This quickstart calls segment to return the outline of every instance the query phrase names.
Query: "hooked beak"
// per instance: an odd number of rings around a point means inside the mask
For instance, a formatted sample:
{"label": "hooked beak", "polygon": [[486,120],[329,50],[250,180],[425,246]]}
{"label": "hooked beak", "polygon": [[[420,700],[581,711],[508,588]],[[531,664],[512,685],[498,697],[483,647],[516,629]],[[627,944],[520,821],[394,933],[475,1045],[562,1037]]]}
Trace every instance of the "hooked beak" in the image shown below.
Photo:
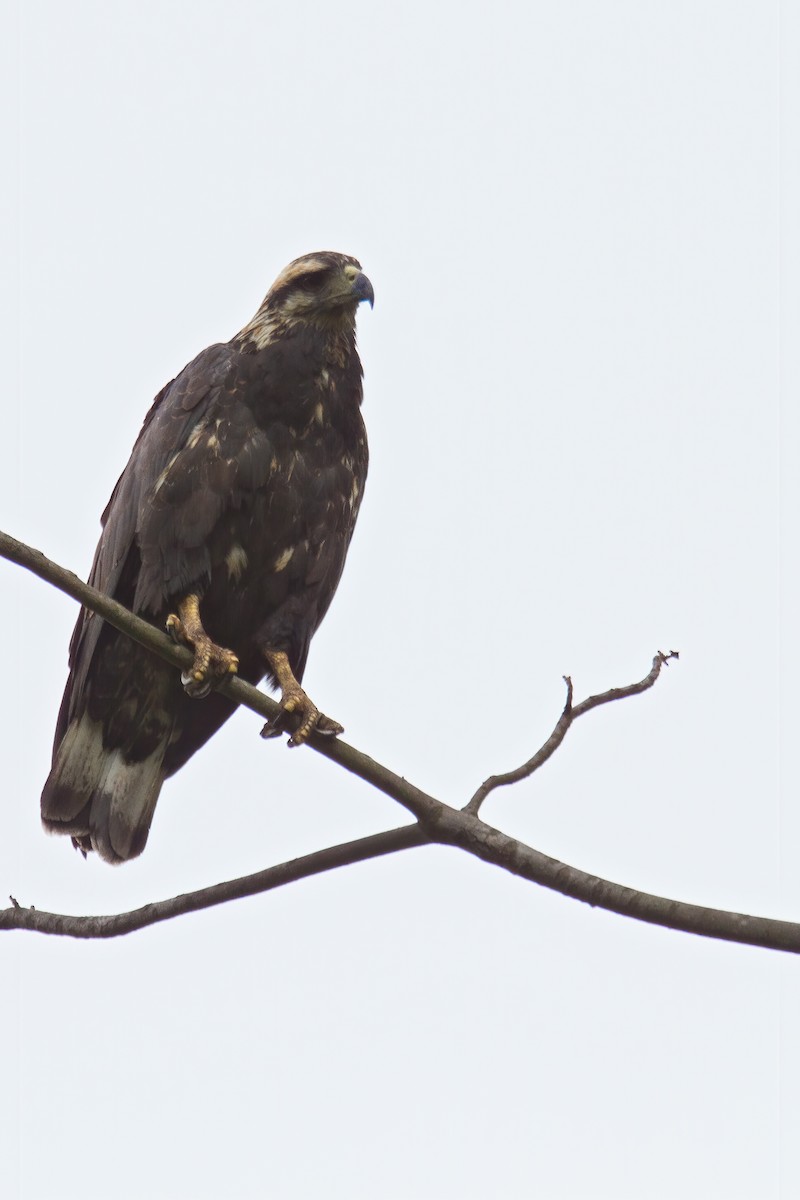
{"label": "hooked beak", "polygon": [[368,301],[371,308],[374,307],[374,292],[372,284],[365,274],[359,272],[354,278],[352,282],[352,293],[359,303],[363,301]]}

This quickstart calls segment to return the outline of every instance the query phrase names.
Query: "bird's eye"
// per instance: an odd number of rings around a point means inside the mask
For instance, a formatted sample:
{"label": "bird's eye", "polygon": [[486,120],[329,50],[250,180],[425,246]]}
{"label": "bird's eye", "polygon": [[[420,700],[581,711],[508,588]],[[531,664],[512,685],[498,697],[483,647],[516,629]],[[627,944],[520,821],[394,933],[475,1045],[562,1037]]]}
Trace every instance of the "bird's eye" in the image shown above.
{"label": "bird's eye", "polygon": [[309,271],[297,277],[293,282],[293,286],[299,289],[307,291],[313,291],[318,289],[321,285],[324,279],[324,273],[319,271]]}

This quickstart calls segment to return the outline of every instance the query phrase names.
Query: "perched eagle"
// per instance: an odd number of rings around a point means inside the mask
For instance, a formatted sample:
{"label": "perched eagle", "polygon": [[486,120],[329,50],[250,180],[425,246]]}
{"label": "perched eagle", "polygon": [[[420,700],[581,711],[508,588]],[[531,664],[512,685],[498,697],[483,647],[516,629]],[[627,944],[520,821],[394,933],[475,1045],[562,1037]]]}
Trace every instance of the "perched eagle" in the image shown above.
{"label": "perched eagle", "polygon": [[313,731],[335,737],[342,727],[320,713],[300,686],[312,637],[327,611],[339,581],[361,501],[369,458],[361,413],[362,371],[356,347],[355,322],[359,302],[374,300],[372,285],[354,258],[323,251],[296,259],[279,276],[253,319],[231,341],[205,349],[156,398],[101,520],[103,528],[89,582],[193,649],[195,663],[183,676],[90,612],[82,610],[70,644],[70,670],[57,725],[52,766],[40,803],[47,830],[70,835],[77,847],[117,864],[143,852],[162,782],[181,767],[231,715],[235,706],[212,687],[233,671],[254,685],[266,675],[281,691],[281,714],[264,730],[267,736],[279,734],[287,712],[296,714],[290,744],[301,744]]}

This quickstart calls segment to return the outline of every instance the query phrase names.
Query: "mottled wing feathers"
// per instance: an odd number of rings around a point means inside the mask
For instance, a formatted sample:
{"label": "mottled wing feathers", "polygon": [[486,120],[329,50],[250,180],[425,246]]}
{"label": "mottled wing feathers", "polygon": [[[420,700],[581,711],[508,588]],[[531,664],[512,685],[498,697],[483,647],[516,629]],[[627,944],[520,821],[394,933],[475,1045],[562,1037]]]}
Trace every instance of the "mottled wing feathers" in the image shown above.
{"label": "mottled wing feathers", "polygon": [[[89,584],[139,612],[143,606],[135,603],[138,577],[141,564],[138,536],[145,500],[159,474],[165,469],[176,447],[186,440],[197,419],[194,411],[203,401],[207,401],[222,387],[231,356],[230,346],[220,344],[207,348],[158,394],[146,416],[129,460],[101,517],[102,532],[89,577]],[[63,733],[70,709],[71,697],[81,693],[103,622],[84,609],[72,636],[69,661],[72,672],[58,722],[56,742]]]}
{"label": "mottled wing feathers", "polygon": [[215,547],[212,535],[225,511],[241,509],[245,496],[264,486],[269,477],[272,449],[267,433],[256,425],[251,409],[244,403],[230,404],[231,393],[223,392],[209,397],[140,504],[138,534],[142,560],[133,608],[158,612],[167,599],[197,584],[205,587],[210,577]]}
{"label": "mottled wing feathers", "polygon": [[127,465],[116,485],[100,521],[104,531],[97,549],[91,576],[92,585],[110,594],[114,592],[123,564],[136,537],[141,519],[143,497],[147,496],[175,453],[186,442],[197,419],[196,408],[210,402],[222,389],[230,369],[231,352],[229,346],[220,343],[206,349],[157,395],[144,421]]}

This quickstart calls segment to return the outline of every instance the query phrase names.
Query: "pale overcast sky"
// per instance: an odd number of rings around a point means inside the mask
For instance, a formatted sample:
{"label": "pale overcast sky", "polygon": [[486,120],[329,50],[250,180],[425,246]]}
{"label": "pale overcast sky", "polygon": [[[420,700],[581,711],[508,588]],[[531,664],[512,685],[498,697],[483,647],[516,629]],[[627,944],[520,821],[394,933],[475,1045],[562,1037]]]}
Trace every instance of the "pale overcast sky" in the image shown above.
{"label": "pale overcast sky", "polygon": [[[463,803],[484,776],[523,761],[551,731],[570,672],[578,697],[643,676],[656,650],[680,649],[681,659],[647,696],[588,715],[537,779],[492,797],[485,818],[554,857],[620,883],[687,901],[800,920],[798,473],[800,8],[790,0],[531,0],[513,3],[42,2],[2,4],[4,434],[0,478],[0,525],[85,576],[97,541],[100,515],[155,392],[201,349],[244,325],[278,271],[296,255],[323,247],[358,256],[375,287],[376,305],[358,316],[372,462],[362,514],[341,587],[309,658],[308,689],[356,745],[447,802]],[[784,1198],[800,1195],[800,961],[637,924],[544,891],[452,850],[430,848],[358,866],[103,944],[6,933],[0,947],[0,1195],[23,1199],[366,1200]],[[258,739],[259,719],[243,711],[165,787],[143,858],[116,870],[41,832],[38,811],[77,606],[30,575],[0,562],[5,685],[0,702],[4,771],[0,893],[47,910],[117,912],[401,823],[401,809],[315,755]]]}

